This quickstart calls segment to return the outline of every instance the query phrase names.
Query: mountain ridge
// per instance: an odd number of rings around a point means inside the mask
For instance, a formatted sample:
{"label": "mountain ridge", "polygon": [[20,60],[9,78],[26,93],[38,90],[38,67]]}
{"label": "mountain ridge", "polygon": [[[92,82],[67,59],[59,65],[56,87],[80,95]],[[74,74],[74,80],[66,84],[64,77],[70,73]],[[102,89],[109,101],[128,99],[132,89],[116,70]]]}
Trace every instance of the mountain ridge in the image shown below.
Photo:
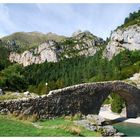
{"label": "mountain ridge", "polygon": [[[23,64],[23,66],[27,66],[33,64],[38,64],[42,63],[46,61],[51,62],[57,62],[65,58],[69,58],[82,55],[87,56],[93,56],[97,51],[101,49],[105,42],[103,39],[98,37],[94,35],[88,31],[86,31],[82,32],[76,33],[76,35],[71,37],[64,37],[57,35],[54,33],[47,33],[44,37],[44,34],[36,32],[20,33],[15,33],[10,36],[9,36],[2,38],[2,41],[7,45],[5,45],[10,51],[9,60],[12,62],[16,62],[20,64]],[[32,41],[37,38],[33,44],[32,45]],[[46,37],[48,38],[43,38]]]}

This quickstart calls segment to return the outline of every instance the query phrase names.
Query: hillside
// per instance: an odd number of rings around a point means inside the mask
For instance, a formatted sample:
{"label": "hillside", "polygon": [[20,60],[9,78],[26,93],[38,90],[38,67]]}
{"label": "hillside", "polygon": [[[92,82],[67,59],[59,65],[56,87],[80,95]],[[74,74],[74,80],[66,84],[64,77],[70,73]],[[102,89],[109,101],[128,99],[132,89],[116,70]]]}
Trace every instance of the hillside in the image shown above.
{"label": "hillside", "polygon": [[65,58],[69,58],[79,56],[92,56],[98,51],[102,49],[103,49],[103,45],[106,43],[102,39],[94,35],[88,31],[83,31],[85,32],[79,32],[75,33],[72,37],[65,37],[59,36],[55,34],[49,33],[45,35],[41,33],[34,32],[30,33],[16,33],[6,37],[2,38],[2,42],[4,43],[6,48],[10,51],[9,60],[12,62],[16,62],[23,65],[23,66],[27,66],[33,64],[39,64],[45,62],[45,61],[50,62],[59,62],[57,61],[62,60]]}
{"label": "hillside", "polygon": [[5,42],[6,47],[12,51],[17,51],[15,52],[21,53],[25,51],[26,50],[27,50],[38,47],[38,45],[41,45],[39,44],[46,42],[44,41],[53,40],[57,42],[58,42],[64,39],[66,37],[62,36],[59,36],[53,33],[44,34],[39,32],[17,32],[15,33],[14,33],[8,36],[3,37],[1,40],[2,40],[4,44]]}

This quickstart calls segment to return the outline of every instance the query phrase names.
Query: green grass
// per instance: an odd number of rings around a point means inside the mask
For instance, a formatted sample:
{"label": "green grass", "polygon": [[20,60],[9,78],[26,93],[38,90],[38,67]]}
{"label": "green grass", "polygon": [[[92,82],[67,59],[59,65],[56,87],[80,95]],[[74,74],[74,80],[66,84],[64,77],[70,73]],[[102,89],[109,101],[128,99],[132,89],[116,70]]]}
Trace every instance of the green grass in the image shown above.
{"label": "green grass", "polygon": [[61,118],[59,118],[52,120],[47,120],[35,122],[34,124],[28,121],[19,120],[16,118],[9,116],[4,115],[0,115],[0,136],[23,136],[21,137],[28,136],[50,136],[48,137],[54,136],[58,137],[59,136],[71,137],[76,136],[101,136],[99,133],[87,130],[85,128],[74,125],[72,121]]}
{"label": "green grass", "polygon": [[14,99],[23,98],[25,96],[22,94],[18,95],[18,96],[13,94],[12,92],[7,92],[7,93],[1,96],[0,97],[0,101],[9,100]]}

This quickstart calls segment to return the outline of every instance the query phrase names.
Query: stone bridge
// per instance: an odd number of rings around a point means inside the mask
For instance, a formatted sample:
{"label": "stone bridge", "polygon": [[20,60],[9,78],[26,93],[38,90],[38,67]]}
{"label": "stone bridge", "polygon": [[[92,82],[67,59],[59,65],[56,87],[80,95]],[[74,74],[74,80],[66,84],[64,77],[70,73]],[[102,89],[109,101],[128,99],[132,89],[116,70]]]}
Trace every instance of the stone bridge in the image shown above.
{"label": "stone bridge", "polygon": [[86,115],[89,114],[98,114],[101,106],[105,100],[112,92],[119,95],[125,100],[126,106],[127,115],[126,117],[130,118],[134,118],[138,116],[140,116],[140,89],[134,86],[124,82],[120,81],[108,81],[106,82],[86,83],[72,86],[61,89],[51,91],[48,95],[37,98],[26,99],[14,100],[0,102],[0,112],[4,112],[2,111],[13,113],[28,115],[37,114],[38,117],[42,119],[43,118],[50,118],[65,115],[73,115],[80,112],[81,113]]}

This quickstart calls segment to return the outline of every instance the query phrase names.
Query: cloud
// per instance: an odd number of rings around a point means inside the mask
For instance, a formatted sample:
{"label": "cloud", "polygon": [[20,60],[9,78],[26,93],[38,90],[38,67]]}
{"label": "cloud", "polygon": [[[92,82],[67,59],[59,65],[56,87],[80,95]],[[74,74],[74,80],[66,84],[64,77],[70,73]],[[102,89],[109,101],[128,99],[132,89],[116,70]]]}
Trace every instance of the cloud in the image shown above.
{"label": "cloud", "polygon": [[15,24],[13,23],[11,18],[10,15],[8,7],[4,4],[0,4],[0,25],[1,33],[4,34],[11,32],[12,32],[17,28]]}
{"label": "cloud", "polygon": [[44,3],[46,4],[0,4],[0,33],[5,34],[3,35],[8,34],[12,32],[23,31],[38,31],[46,33],[49,32],[53,32],[59,34],[70,36],[71,34],[77,30],[81,29],[82,30],[88,30],[92,32],[94,34],[101,37],[105,38],[110,35],[111,30],[113,30],[118,26],[123,23],[124,19],[129,13],[135,11],[133,10],[137,10],[140,4],[59,4],[48,4]]}

